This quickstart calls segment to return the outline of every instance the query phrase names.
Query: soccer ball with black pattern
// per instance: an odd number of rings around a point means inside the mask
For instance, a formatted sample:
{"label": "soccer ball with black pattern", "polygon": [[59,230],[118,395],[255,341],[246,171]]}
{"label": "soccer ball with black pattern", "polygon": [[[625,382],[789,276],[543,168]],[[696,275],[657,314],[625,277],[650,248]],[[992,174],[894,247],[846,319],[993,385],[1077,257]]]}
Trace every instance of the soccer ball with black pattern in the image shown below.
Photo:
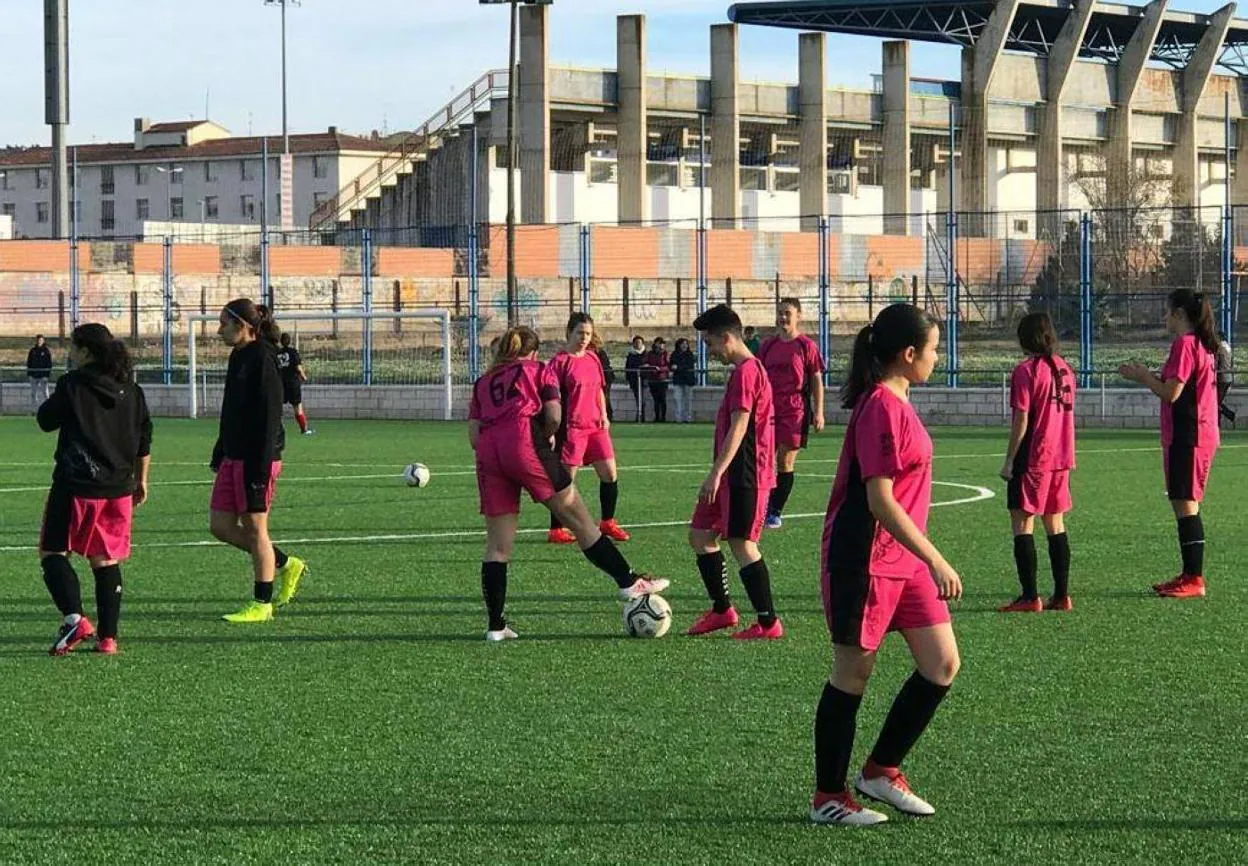
{"label": "soccer ball with black pattern", "polygon": [[629,602],[624,609],[623,616],[625,630],[630,636],[638,638],[658,638],[664,636],[671,627],[672,617],[672,609],[668,602],[659,595],[643,595]]}
{"label": "soccer ball with black pattern", "polygon": [[409,487],[423,488],[429,483],[431,475],[430,470],[424,464],[418,463],[408,464],[404,469],[403,478]]}

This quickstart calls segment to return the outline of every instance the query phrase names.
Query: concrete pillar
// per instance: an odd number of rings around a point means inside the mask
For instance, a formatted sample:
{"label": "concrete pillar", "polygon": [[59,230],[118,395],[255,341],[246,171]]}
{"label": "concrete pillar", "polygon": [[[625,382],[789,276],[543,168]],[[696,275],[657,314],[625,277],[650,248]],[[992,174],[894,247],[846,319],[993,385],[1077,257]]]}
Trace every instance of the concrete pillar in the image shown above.
{"label": "concrete pillar", "polygon": [[1180,103],[1181,113],[1179,119],[1173,157],[1174,203],[1176,214],[1192,216],[1190,212],[1199,206],[1199,192],[1198,144],[1196,132],[1197,112],[1198,105],[1213,68],[1220,55],[1224,40],[1236,8],[1232,2],[1211,15],[1207,28],[1181,75]]}
{"label": "concrete pillar", "polygon": [[825,33],[804,33],[799,36],[799,101],[800,119],[799,166],[801,227],[803,231],[817,231],[820,218],[826,216],[828,196],[827,127],[828,118],[826,92],[827,87],[826,38]]}
{"label": "concrete pillar", "polygon": [[711,26],[711,159],[710,184],[712,195],[712,226],[716,228],[738,228],[740,215],[740,164],[739,146],[740,130],[738,60],[738,29],[736,24],[721,24]]}
{"label": "concrete pillar", "polygon": [[550,178],[550,105],[548,39],[549,5],[525,5],[520,8],[520,33],[518,106],[520,190],[519,222],[538,225],[547,221]]}
{"label": "concrete pillar", "polygon": [[909,218],[911,194],[911,169],[909,61],[908,41],[890,41],[883,44],[883,182],[884,233],[894,235],[905,235],[909,233]]}
{"label": "concrete pillar", "polygon": [[987,125],[987,96],[997,61],[1002,51],[1020,0],[998,0],[974,47],[962,49],[961,111],[959,123],[961,159],[961,200],[957,207],[966,214],[960,220],[962,235],[983,236],[987,227],[986,222],[974,215],[986,211],[988,206]]}
{"label": "concrete pillar", "polygon": [[620,222],[645,222],[649,217],[647,181],[648,130],[647,111],[646,54],[645,40],[646,24],[644,15],[618,16],[617,29],[618,130],[617,136],[618,218]]}
{"label": "concrete pillar", "polygon": [[1248,119],[1241,118],[1236,123],[1235,177],[1231,190],[1231,202],[1234,209],[1235,243],[1240,246],[1248,242],[1248,211],[1243,206],[1248,204]]}
{"label": "concrete pillar", "polygon": [[1132,102],[1145,66],[1151,55],[1169,0],[1154,0],[1145,9],[1122,55],[1116,70],[1116,84],[1115,105],[1108,118],[1106,161],[1106,186],[1105,205],[1111,207],[1126,201],[1133,170]]}
{"label": "concrete pillar", "polygon": [[1065,206],[1067,181],[1064,175],[1064,162],[1061,119],[1063,92],[1083,41],[1095,4],[1085,1],[1072,8],[1049,52],[1046,62],[1046,103],[1041,107],[1037,151],[1037,223],[1042,237],[1055,239],[1061,236],[1062,222],[1059,210]]}

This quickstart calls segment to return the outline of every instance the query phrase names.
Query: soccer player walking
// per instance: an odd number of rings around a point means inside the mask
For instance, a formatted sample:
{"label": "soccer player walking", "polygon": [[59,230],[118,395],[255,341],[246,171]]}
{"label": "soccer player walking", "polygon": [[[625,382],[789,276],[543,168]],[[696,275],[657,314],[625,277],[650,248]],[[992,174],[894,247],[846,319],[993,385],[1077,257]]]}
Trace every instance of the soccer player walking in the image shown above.
{"label": "soccer player walking", "polygon": [[[1057,336],[1048,313],[1039,312],[1025,315],[1018,325],[1018,338],[1027,358],[1015,367],[1011,377],[1010,401],[1013,412],[1007,451],[1000,475],[1007,483],[1007,504],[1012,522],[1014,554],[1022,595],[999,610],[1003,612],[1038,612],[1045,608],[1064,612],[1072,609],[1068,588],[1071,553],[1063,515],[1071,510],[1070,473],[1075,467],[1075,376],[1069,364],[1057,353]],[[1033,533],[1035,516],[1040,515],[1047,537],[1055,591],[1046,605],[1039,600],[1037,585],[1037,557]]]}
{"label": "soccer player walking", "polygon": [[824,389],[822,377],[825,368],[824,361],[815,342],[800,330],[801,309],[800,300],[786,297],[779,302],[777,312],[777,325],[779,333],[763,342],[757,354],[764,365],[773,391],[775,408],[776,484],[770,496],[765,527],[774,529],[782,527],[782,513],[793,489],[796,459],[799,451],[806,448],[811,427],[817,432],[824,429]]}
{"label": "soccer player walking", "polygon": [[[92,323],[75,328],[71,336],[72,370],[58,379],[54,393],[37,408],[37,423],[46,432],[59,431],[52,479],[39,540],[39,555],[46,587],[64,619],[50,651],[55,657],[70,653],[83,640],[95,635],[97,652],[116,654],[122,587],[121,563],[130,557],[133,507],[146,501],[152,436],[152,425],[143,390],[134,382],[132,362],[124,343],[116,339],[104,325]],[[87,558],[94,573],[98,629],[84,616],[79,579],[68,557],[73,552]]]}
{"label": "soccer player walking", "polygon": [[871,754],[854,785],[860,793],[911,815],[932,815],[935,809],[913,793],[899,767],[927,727],[957,674],[960,661],[946,600],[962,596],[961,578],[925,535],[931,500],[932,441],[909,400],[910,385],[927,382],[937,361],[938,327],[924,312],[906,303],[888,306],[856,336],[848,379],[841,393],[843,407],[851,410],[827,512],[823,538],[822,585],[825,610],[834,648],[833,672],[824,686],[815,719],[816,792],[809,812],[812,823],[868,825],[887,821],[886,814],[858,805],[845,784],[855,736],[857,712],[886,632],[901,631],[917,666],[895,699]]}
{"label": "soccer player walking", "polygon": [[[605,372],[592,344],[594,333],[594,321],[587,313],[573,313],[566,328],[567,344],[548,364],[558,383],[562,408],[562,422],[556,435],[556,445],[562,463],[574,481],[578,467],[589,465],[593,467],[599,479],[600,521],[598,527],[600,532],[616,541],[629,541],[630,535],[619,526],[615,516],[619,493],[618,474],[607,411]],[[559,544],[575,543],[576,537],[560,524],[557,514],[552,510],[548,542]]]}
{"label": "soccer player walking", "polygon": [[475,453],[481,512],[486,522],[487,538],[481,571],[482,590],[488,617],[487,641],[496,642],[518,637],[505,618],[508,566],[518,525],[522,489],[552,512],[572,533],[586,558],[616,582],[620,598],[628,600],[664,590],[669,580],[650,578],[635,572],[610,538],[594,524],[554,446],[556,432],[563,424],[559,382],[552,368],[537,361],[538,337],[531,328],[519,327],[509,330],[499,341],[492,366],[474,385],[469,412],[469,442]]}
{"label": "soccer player walking", "polygon": [[1176,336],[1159,378],[1140,364],[1122,365],[1119,374],[1150,389],[1161,401],[1160,429],[1166,490],[1178,523],[1182,573],[1175,578],[1152,587],[1159,596],[1173,598],[1203,597],[1206,593],[1203,568],[1205,538],[1200,506],[1213,460],[1219,443],[1216,355],[1219,343],[1210,306],[1202,293],[1180,288],[1169,294],[1166,328]]}
{"label": "soccer player walking", "polygon": [[[269,535],[268,519],[280,471],[285,438],[282,423],[282,388],[275,354],[280,332],[268,309],[245,298],[230,301],[220,313],[218,333],[231,350],[221,410],[218,439],[210,462],[216,477],[211,496],[210,530],[215,538],[249,554],[253,563],[254,597],[243,609],[222,617],[233,624],[272,621],[275,606],[285,605],[293,599],[306,569],[305,562],[274,547]],[[274,581],[280,579],[280,586],[274,595]]]}
{"label": "soccer player walking", "polygon": [[309,428],[302,401],[302,384],[307,381],[306,372],[303,367],[300,353],[292,344],[290,334],[282,333],[280,337],[280,347],[276,354],[276,359],[281,376],[283,403],[291,406],[302,435],[309,435],[315,432]]}
{"label": "soccer player walking", "polygon": [[698,568],[713,606],[699,617],[689,629],[688,635],[699,635],[737,626],[739,617],[730,600],[726,566],[719,539],[726,539],[740,570],[740,577],[757,616],[757,622],[732,636],[741,640],[778,639],[785,633],[773,605],[768,567],[758,546],[766,511],[766,498],[775,482],[774,439],[772,390],[761,362],[750,351],[743,340],[741,319],[730,307],[718,304],[695,319],[694,328],[703,333],[711,356],[733,366],[716,418],[712,469],[701,487],[690,523],[689,542],[696,554]]}

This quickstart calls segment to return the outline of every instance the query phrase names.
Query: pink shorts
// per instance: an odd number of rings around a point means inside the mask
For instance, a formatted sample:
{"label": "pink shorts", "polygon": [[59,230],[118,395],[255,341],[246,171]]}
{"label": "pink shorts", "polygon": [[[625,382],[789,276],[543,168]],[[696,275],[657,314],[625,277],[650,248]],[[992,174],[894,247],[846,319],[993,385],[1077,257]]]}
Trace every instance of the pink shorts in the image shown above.
{"label": "pink shorts", "polygon": [[888,632],[929,627],[951,622],[948,605],[939,598],[935,583],[926,569],[909,578],[893,578],[875,577],[860,569],[832,568],[824,571],[822,582],[823,597],[826,620],[834,643],[858,647],[868,651],[877,650]]}
{"label": "pink shorts", "polygon": [[1073,506],[1069,483],[1069,470],[1048,471],[1032,470],[1012,478],[1007,487],[1007,507],[1013,511],[1021,511],[1029,515],[1053,515],[1069,513]]}
{"label": "pink shorts", "polygon": [[756,542],[760,539],[769,499],[768,491],[761,491],[756,488],[730,487],[721,485],[714,502],[707,504],[698,499],[690,523],[691,529],[713,532],[722,538],[741,539]]}
{"label": "pink shorts", "polygon": [[1168,500],[1201,502],[1210,472],[1215,450],[1175,443],[1163,448],[1163,469]]}
{"label": "pink shorts", "polygon": [[40,549],[46,553],[74,553],[87,557],[102,557],[112,560],[124,560],[130,557],[133,499],[131,495],[108,499],[78,497],[54,487],[48,495],[40,538]]}
{"label": "pink shorts", "polygon": [[777,406],[774,418],[775,443],[777,447],[784,446],[794,450],[807,448],[810,426],[809,418],[803,407],[795,412],[792,408]]}
{"label": "pink shorts", "polygon": [[520,427],[502,427],[482,432],[476,448],[476,466],[481,514],[488,517],[519,513],[521,492],[526,490],[534,502],[545,502],[573,483],[570,476],[546,437],[542,436],[535,425]]}
{"label": "pink shorts", "polygon": [[581,467],[595,464],[602,461],[614,459],[613,444],[608,430],[600,428],[569,428],[566,432],[566,437],[560,452],[561,462],[567,466]]}
{"label": "pink shorts", "polygon": [[[212,492],[210,506],[211,510],[236,514],[248,513],[254,511],[249,505],[244,473],[244,465],[242,461],[225,457],[217,471]],[[271,464],[271,470],[263,496],[263,509],[256,508],[254,513],[266,513],[270,510],[275,493],[276,484],[281,472],[282,464],[280,460]],[[256,506],[261,504],[258,500]]]}

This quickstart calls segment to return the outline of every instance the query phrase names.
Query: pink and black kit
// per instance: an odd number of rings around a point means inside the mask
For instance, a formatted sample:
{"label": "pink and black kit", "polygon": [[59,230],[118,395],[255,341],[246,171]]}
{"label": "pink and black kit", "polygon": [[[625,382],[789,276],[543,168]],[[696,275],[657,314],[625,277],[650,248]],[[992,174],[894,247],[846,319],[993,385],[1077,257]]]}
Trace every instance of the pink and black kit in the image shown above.
{"label": "pink and black kit", "polygon": [[1195,333],[1180,337],[1174,341],[1160,377],[1163,382],[1175,379],[1182,381],[1182,391],[1174,403],[1162,401],[1160,422],[1163,453],[1163,468],[1167,493],[1169,500],[1202,501],[1213,460],[1220,443],[1218,420],[1217,377],[1215,356],[1201,344]]}
{"label": "pink and black kit", "polygon": [[1012,465],[1011,479],[1007,486],[1007,507],[1031,515],[1048,515],[1065,514],[1071,510],[1070,473],[1075,467],[1075,376],[1068,363],[1058,355],[1031,357],[1016,366],[1011,377],[1010,401],[1012,409],[1027,415],[1028,427]]}

